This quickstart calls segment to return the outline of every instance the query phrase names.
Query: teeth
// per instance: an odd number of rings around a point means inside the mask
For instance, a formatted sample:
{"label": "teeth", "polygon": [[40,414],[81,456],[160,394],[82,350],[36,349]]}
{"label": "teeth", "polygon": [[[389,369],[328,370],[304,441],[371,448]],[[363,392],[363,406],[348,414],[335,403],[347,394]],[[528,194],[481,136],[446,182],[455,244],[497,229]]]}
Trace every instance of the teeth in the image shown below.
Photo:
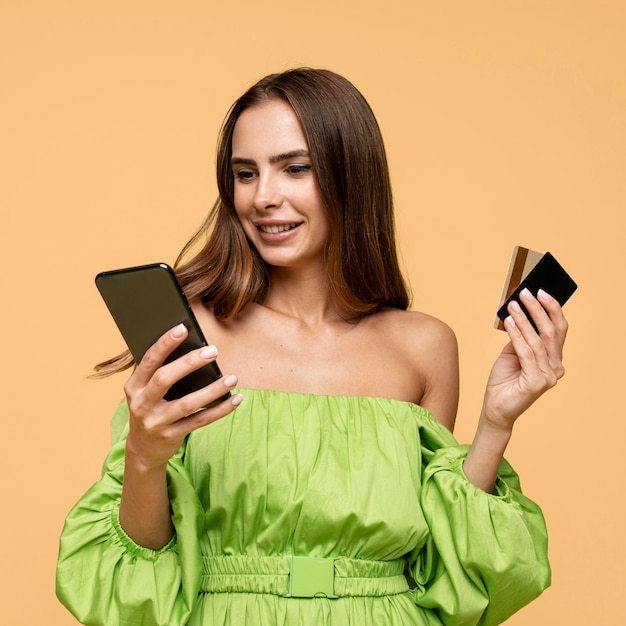
{"label": "teeth", "polygon": [[268,233],[274,234],[286,231],[294,228],[297,224],[291,224],[289,225],[274,225],[268,226],[262,225],[259,227],[263,232]]}

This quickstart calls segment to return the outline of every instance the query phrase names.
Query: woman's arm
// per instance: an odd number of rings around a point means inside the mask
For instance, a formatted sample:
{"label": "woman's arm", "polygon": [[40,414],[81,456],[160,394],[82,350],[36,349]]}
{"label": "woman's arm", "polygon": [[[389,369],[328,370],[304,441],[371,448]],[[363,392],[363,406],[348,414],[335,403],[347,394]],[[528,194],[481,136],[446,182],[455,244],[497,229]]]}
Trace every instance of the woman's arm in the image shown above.
{"label": "woman's arm", "polygon": [[181,626],[187,623],[197,599],[202,575],[202,563],[199,537],[203,527],[204,511],[184,464],[185,442],[168,463],[167,482],[176,536],[161,549],[155,550],[136,544],[120,526],[119,510],[124,480],[124,458],[129,416],[128,407],[125,401],[119,405],[113,418],[116,424],[113,446],[103,466],[102,476],[78,501],[67,516],[60,541],[56,583],[57,596],[80,623],[101,626],[116,624],[136,624],[140,614],[142,623],[157,626]]}
{"label": "woman's arm", "polygon": [[508,310],[509,314],[504,325],[510,339],[493,366],[488,382],[482,411],[474,440],[463,467],[468,480],[478,487],[488,492],[492,491],[504,452],[510,438],[516,419],[547,390],[554,386],[564,373],[562,354],[568,326],[559,303],[545,292],[540,291],[537,299],[525,289],[520,296],[540,332],[535,331],[517,303],[511,303]]}
{"label": "woman's arm", "polygon": [[216,358],[217,350],[212,346],[193,351],[164,366],[164,359],[186,338],[187,329],[182,324],[163,335],[148,351],[124,387],[130,412],[129,433],[126,441],[124,479],[119,515],[120,524],[129,537],[136,543],[147,548],[158,549],[165,545],[174,535],[166,477],[167,462],[178,450],[189,433],[229,414],[243,399],[238,395],[208,409],[198,410],[221,397],[225,391],[237,385],[237,378],[233,375],[225,377],[204,388],[173,401],[164,401],[164,395],[174,382]]}
{"label": "woman's arm", "polygon": [[458,406],[459,394],[459,362],[457,341],[453,331],[444,323],[431,318],[428,329],[421,334],[428,338],[422,342],[416,351],[424,368],[424,390],[419,405],[431,412],[447,428],[452,432],[454,428]]}

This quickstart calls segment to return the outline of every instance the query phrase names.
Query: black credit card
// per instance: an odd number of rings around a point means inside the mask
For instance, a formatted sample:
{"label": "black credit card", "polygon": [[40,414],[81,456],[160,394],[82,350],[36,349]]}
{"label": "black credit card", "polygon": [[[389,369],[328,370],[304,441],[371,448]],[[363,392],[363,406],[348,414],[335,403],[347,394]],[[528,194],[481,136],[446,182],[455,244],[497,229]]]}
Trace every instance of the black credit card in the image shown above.
{"label": "black credit card", "polygon": [[534,328],[537,329],[531,317],[519,297],[520,292],[526,288],[536,297],[540,288],[554,298],[563,306],[566,302],[577,289],[577,285],[565,270],[558,262],[550,252],[546,252],[539,260],[521,282],[507,298],[497,312],[497,317],[503,321],[508,315],[507,308],[509,303],[514,300],[518,302]]}

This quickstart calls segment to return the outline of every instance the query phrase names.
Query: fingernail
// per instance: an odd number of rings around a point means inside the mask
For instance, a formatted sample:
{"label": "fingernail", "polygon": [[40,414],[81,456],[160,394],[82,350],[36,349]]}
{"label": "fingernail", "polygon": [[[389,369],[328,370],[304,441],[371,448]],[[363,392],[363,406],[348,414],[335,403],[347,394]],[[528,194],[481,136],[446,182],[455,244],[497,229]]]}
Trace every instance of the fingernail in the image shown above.
{"label": "fingernail", "polygon": [[218,353],[217,349],[214,345],[210,345],[202,350],[200,354],[202,358],[206,359],[210,359],[216,357]]}
{"label": "fingernail", "polygon": [[520,313],[523,311],[522,310],[518,302],[516,301],[512,301],[510,304],[510,308],[516,313]]}
{"label": "fingernail", "polygon": [[504,323],[505,325],[509,325],[511,327],[515,327],[516,325],[514,319],[510,316],[509,316],[505,318]]}
{"label": "fingernail", "polygon": [[533,297],[530,291],[526,288],[525,288],[521,291],[520,296],[525,300],[529,301],[533,300]]}
{"label": "fingernail", "polygon": [[238,406],[242,403],[243,399],[243,397],[241,394],[237,394],[232,397],[231,402],[234,407]]}
{"label": "fingernail", "polygon": [[238,380],[236,376],[231,374],[224,378],[224,385],[229,388],[233,387],[237,384]]}
{"label": "fingernail", "polygon": [[538,289],[538,298],[539,298],[547,302],[551,300],[552,298],[549,294],[542,289]]}
{"label": "fingernail", "polygon": [[186,333],[186,329],[185,325],[181,323],[172,329],[171,333],[172,337],[177,338],[181,338]]}

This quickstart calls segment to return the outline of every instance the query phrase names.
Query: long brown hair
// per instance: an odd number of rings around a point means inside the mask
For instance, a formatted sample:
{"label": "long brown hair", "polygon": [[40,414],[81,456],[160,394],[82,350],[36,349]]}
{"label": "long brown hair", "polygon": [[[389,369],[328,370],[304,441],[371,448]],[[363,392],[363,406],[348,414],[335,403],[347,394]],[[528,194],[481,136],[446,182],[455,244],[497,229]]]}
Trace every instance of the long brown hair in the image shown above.
{"label": "long brown hair", "polygon": [[[330,294],[345,320],[356,321],[385,307],[408,309],[410,297],[399,267],[396,249],[392,194],[387,161],[381,133],[371,108],[358,90],[346,78],[327,70],[301,68],[267,76],[248,89],[232,106],[221,129],[217,150],[217,177],[219,196],[204,223],[184,247],[175,264],[176,274],[189,299],[200,299],[221,319],[233,318],[251,302],[262,302],[267,295],[270,283],[270,269],[246,237],[234,207],[234,179],[230,163],[234,128],[239,117],[244,110],[272,99],[281,99],[291,106],[300,122],[308,144],[312,164],[327,213],[330,235],[326,247],[326,261]],[[96,366],[104,375],[132,364],[127,358],[122,365],[121,356]]]}

